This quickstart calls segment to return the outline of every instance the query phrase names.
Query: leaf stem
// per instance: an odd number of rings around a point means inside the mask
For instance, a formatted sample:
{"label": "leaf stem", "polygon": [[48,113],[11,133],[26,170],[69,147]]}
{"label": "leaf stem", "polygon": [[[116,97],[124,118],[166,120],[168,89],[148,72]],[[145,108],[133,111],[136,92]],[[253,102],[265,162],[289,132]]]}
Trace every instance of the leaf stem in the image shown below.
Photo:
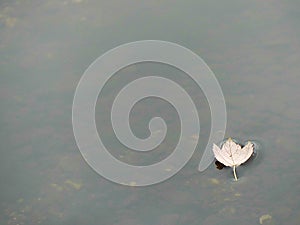
{"label": "leaf stem", "polygon": [[237,180],[236,170],[236,166],[234,164],[233,169],[234,177],[237,182],[238,178]]}

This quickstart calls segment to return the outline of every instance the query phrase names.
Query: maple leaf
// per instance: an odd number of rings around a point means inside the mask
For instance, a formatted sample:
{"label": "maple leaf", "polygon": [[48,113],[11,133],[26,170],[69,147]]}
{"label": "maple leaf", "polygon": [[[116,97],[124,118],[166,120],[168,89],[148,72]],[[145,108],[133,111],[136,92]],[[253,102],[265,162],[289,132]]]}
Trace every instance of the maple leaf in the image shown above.
{"label": "maple leaf", "polygon": [[215,144],[213,144],[213,152],[217,160],[226,166],[232,167],[233,169],[234,176],[235,180],[237,180],[236,171],[236,167],[237,167],[248,160],[251,156],[253,153],[254,149],[253,145],[254,144],[249,141],[248,142],[243,148],[238,144],[234,142],[231,138],[227,138],[229,139],[222,145],[221,149]]}

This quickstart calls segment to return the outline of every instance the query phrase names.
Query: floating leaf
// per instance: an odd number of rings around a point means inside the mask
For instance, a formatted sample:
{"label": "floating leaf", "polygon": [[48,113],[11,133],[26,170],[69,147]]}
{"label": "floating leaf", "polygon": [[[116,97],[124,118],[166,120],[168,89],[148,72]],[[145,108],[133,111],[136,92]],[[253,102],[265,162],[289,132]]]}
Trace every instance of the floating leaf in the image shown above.
{"label": "floating leaf", "polygon": [[242,149],[241,145],[237,144],[230,138],[222,145],[221,149],[215,144],[213,144],[213,152],[215,156],[215,157],[218,161],[226,166],[232,167],[235,179],[236,180],[237,180],[236,171],[236,167],[237,167],[248,160],[251,156],[253,153],[253,149],[254,151],[253,145],[254,144],[249,141]]}

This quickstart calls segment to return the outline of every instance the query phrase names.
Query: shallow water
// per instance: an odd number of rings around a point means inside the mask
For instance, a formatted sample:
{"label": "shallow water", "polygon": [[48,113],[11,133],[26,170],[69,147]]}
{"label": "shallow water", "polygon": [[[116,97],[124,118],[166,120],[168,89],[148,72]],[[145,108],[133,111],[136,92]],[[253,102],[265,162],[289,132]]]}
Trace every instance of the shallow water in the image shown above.
{"label": "shallow water", "polygon": [[[259,224],[261,220],[265,224],[300,224],[299,140],[300,78],[300,35],[298,11],[300,4],[294,0],[251,1],[247,3],[231,0],[225,4],[215,1],[133,1],[116,1],[68,0],[64,1],[0,1],[0,142],[1,152],[0,175],[0,224],[120,224],[125,225],[146,224]],[[111,81],[113,86],[103,90],[103,98],[99,99],[96,110],[96,119],[98,127],[113,155],[129,163],[144,165],[159,161],[171,153],[179,134],[178,118],[171,105],[156,99],[148,99],[132,110],[132,127],[139,137],[144,138],[149,134],[146,128],[151,117],[159,115],[165,118],[171,131],[161,147],[149,155],[131,152],[121,145],[113,135],[109,120],[109,106],[118,90],[126,83],[145,74],[162,74],[179,82],[186,88],[198,107],[201,125],[199,144],[194,155],[186,166],[172,178],[160,184],[140,188],[117,185],[96,174],[84,161],[78,149],[73,135],[71,114],[73,97],[76,86],[85,69],[99,56],[108,50],[121,44],[142,39],[155,39],[175,42],[188,48],[201,56],[215,73],[225,96],[228,115],[226,137],[234,137],[241,141],[254,140],[261,145],[257,158],[245,166],[238,167],[239,182],[233,181],[231,169],[217,170],[213,164],[201,174],[197,168],[207,141],[210,129],[210,117],[209,106],[202,92],[196,92],[192,81],[186,78],[182,72],[170,67],[153,63],[144,63],[119,71]]]}

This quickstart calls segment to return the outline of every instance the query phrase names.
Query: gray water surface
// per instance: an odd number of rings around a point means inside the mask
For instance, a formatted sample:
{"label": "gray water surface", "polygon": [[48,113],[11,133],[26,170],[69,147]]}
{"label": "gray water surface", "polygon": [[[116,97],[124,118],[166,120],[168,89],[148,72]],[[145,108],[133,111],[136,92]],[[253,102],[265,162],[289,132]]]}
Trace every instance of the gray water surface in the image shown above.
{"label": "gray water surface", "polygon": [[[68,225],[81,224],[146,225],[159,224],[163,225],[184,224],[196,225],[231,224],[300,224],[300,167],[299,140],[300,78],[300,4],[297,0],[243,1],[234,0],[224,1],[112,1],[82,0],[50,1],[27,0],[23,1],[8,0],[0,2],[0,148],[1,152],[0,175],[0,224],[59,224]],[[180,71],[170,67],[153,63],[137,64],[118,72],[111,85],[103,90],[103,96],[99,99],[96,110],[97,125],[113,155],[128,163],[139,164],[150,164],[161,160],[171,153],[179,134],[178,118],[171,105],[158,99],[147,99],[132,110],[131,123],[133,131],[142,139],[148,136],[147,124],[153,116],[161,115],[169,125],[166,143],[149,155],[135,153],[122,146],[114,136],[109,121],[109,105],[117,92],[124,84],[145,74],[162,74],[179,82],[188,90],[197,104],[200,116],[201,130],[199,144],[191,160],[178,174],[163,183],[141,188],[117,185],[96,174],[85,162],[76,145],[72,129],[72,102],[76,86],[85,70],[98,56],[121,44],[142,39],[154,39],[175,42],[190,49],[202,57],[215,73],[225,96],[228,116],[226,137],[234,137],[244,141],[254,140],[261,145],[257,158],[245,166],[238,168],[239,182],[233,182],[231,169],[217,170],[213,164],[203,174],[196,170],[208,138],[210,129],[210,115],[209,106],[203,93],[193,91],[194,83]]]}

